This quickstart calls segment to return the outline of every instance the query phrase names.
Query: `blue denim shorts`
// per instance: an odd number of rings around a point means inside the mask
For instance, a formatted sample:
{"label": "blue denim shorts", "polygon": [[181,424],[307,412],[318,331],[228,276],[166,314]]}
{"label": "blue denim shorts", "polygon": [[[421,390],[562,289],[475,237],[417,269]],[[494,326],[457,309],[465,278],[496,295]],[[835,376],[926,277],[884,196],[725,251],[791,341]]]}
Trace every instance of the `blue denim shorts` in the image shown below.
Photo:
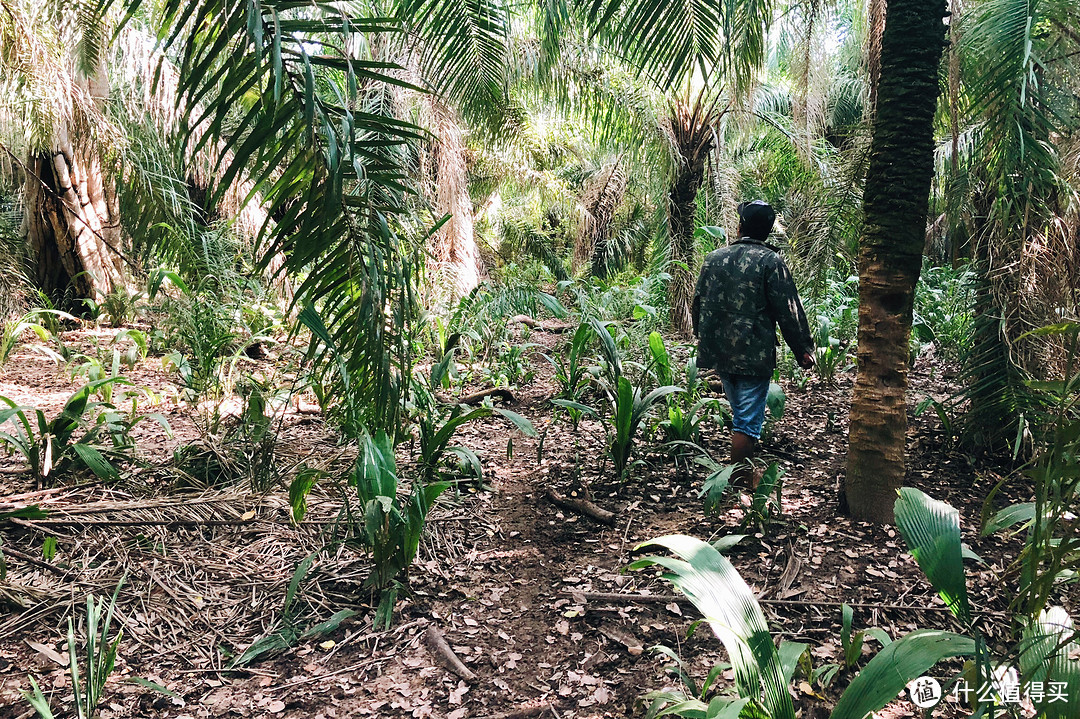
{"label": "blue denim shorts", "polygon": [[770,381],[769,377],[757,377],[719,373],[733,416],[733,430],[759,440],[766,410],[766,403]]}

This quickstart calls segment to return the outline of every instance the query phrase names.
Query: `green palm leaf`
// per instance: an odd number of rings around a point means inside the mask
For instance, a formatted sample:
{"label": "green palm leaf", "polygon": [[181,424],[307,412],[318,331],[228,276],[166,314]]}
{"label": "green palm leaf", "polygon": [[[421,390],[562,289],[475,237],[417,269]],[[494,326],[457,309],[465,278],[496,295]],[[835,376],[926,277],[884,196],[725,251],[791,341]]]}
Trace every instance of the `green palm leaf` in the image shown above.
{"label": "green palm leaf", "polygon": [[730,562],[712,546],[695,538],[682,535],[670,535],[643,544],[638,547],[657,546],[667,549],[683,559],[653,556],[639,560],[630,565],[633,569],[657,565],[669,571],[664,576],[689,598],[702,614],[731,657],[739,696],[761,703],[772,719],[794,719],[795,715],[780,656],[769,632],[765,618],[752,592]]}
{"label": "green palm leaf", "polygon": [[242,4],[220,0],[166,0],[161,8],[163,44],[180,59],[178,95],[189,148],[196,151],[216,143],[220,176],[210,191],[215,203],[238,176],[252,179],[251,196],[260,194],[269,215],[258,236],[265,263],[281,257],[283,271],[307,275],[295,295],[318,308],[352,376],[355,401],[364,409],[362,418],[375,426],[396,426],[400,378],[408,375],[402,328],[412,311],[413,254],[397,237],[388,218],[403,207],[407,186],[402,146],[423,136],[421,129],[391,116],[381,98],[387,84],[403,84],[385,61],[363,54],[377,36],[401,29],[396,20],[365,13],[363,6],[323,2],[298,3],[281,0]]}
{"label": "green palm leaf", "polygon": [[[1080,643],[1077,639],[1072,620],[1067,611],[1061,607],[1053,607],[1040,613],[1039,619],[1024,630],[1020,658],[1020,667],[1024,682],[1042,682],[1047,697],[1036,704],[1036,708],[1045,719],[1070,719],[1080,715],[1080,650]],[[1063,692],[1051,691],[1050,683],[1065,687]],[[1051,700],[1052,694],[1064,694],[1064,701]]]}
{"label": "green palm leaf", "polygon": [[771,21],[773,6],[770,2],[747,2],[743,0],[687,0],[683,3],[664,0],[591,0],[580,3],[588,8],[587,18],[590,28],[664,87],[669,87],[696,70],[706,77],[725,76],[736,78],[740,84],[749,80],[752,72],[764,59],[767,27]]}
{"label": "green palm leaf", "polygon": [[499,101],[506,93],[510,16],[508,4],[499,0],[465,0],[461,2],[447,2],[439,0],[407,0],[401,4],[400,17],[418,33],[420,40],[421,67],[432,86],[441,94],[458,102],[471,103]]}
{"label": "green palm leaf", "polygon": [[862,719],[879,710],[895,699],[908,683],[922,675],[938,662],[949,657],[970,655],[975,653],[975,643],[973,639],[949,632],[934,630],[917,630],[886,646],[858,674],[843,694],[830,715],[830,719]]}
{"label": "green palm leaf", "polygon": [[967,594],[960,529],[959,512],[947,504],[932,499],[919,490],[905,487],[901,489],[894,508],[896,523],[912,554],[925,574],[951,611],[968,627],[971,623],[971,612]]}

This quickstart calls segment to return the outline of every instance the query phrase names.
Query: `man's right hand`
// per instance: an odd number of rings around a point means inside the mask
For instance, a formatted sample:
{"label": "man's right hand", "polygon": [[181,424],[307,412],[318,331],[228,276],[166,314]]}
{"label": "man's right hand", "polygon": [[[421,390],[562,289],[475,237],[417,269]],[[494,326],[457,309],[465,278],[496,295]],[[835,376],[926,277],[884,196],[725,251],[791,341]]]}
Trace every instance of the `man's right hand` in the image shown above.
{"label": "man's right hand", "polygon": [[813,355],[809,353],[803,353],[801,357],[799,357],[798,362],[799,366],[804,369],[808,370],[813,368],[815,363]]}

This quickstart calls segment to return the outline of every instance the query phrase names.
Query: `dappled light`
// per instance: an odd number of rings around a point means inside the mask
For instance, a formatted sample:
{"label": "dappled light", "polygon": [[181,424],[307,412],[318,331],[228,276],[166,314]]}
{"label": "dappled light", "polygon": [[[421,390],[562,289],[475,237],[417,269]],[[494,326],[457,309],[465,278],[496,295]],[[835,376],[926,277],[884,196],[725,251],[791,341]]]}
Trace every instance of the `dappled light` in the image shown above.
{"label": "dappled light", "polygon": [[1080,521],[1080,271],[1080,8],[1074,0],[876,0],[811,3],[692,0],[469,1],[0,0],[0,719],[209,719],[216,717],[435,719],[844,719],[990,716],[1080,718]]}

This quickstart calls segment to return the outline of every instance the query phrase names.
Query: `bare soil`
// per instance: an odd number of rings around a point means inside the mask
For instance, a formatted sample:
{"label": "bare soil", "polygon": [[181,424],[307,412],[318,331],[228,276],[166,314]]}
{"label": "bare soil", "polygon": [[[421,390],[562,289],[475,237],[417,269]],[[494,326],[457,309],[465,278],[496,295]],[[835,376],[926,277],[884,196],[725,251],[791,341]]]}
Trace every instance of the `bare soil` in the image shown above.
{"label": "bare soil", "polygon": [[[671,662],[650,649],[662,643],[678,652],[698,682],[725,654],[706,626],[687,636],[698,615],[686,602],[594,598],[594,594],[673,593],[653,570],[626,571],[640,542],[676,532],[711,540],[727,534],[748,534],[727,554],[763,602],[775,637],[808,643],[815,666],[843,661],[840,645],[841,602],[855,606],[855,628],[880,627],[895,638],[918,627],[956,628],[893,529],[854,523],[839,513],[837,495],[844,464],[850,373],[840,374],[836,386],[786,384],[788,407],[761,451],[783,468],[782,514],[764,529],[744,527],[745,499],[732,492],[718,516],[706,516],[699,493],[705,472],[697,465],[677,465],[666,454],[645,452],[629,483],[613,483],[599,425],[586,420],[575,434],[565,420],[553,422],[550,367],[534,355],[535,378],[506,406],[529,418],[543,437],[543,448],[497,416],[467,425],[455,439],[482,457],[485,487],[466,481],[439,503],[390,631],[373,631],[366,558],[343,548],[325,553],[341,501],[328,484],[316,488],[307,520],[291,524],[286,487],[256,493],[243,481],[209,487],[176,470],[172,455],[179,446],[200,457],[236,458],[236,447],[205,433],[199,410],[171,401],[173,380],[151,356],[126,375],[157,393],[174,436],[147,422],[139,425],[139,450],[147,464],[111,487],[84,476],[42,491],[23,471],[18,456],[0,460],[0,511],[35,503],[50,511],[49,521],[0,523],[8,571],[0,591],[0,718],[33,716],[21,695],[33,675],[59,709],[72,691],[65,667],[67,618],[81,616],[88,592],[107,599],[123,577],[116,620],[123,630],[118,668],[107,685],[100,717],[112,717],[534,717],[640,717],[642,695],[677,683],[663,668]],[[1006,470],[958,451],[932,414],[910,417],[908,482],[961,510],[965,541],[985,562],[968,566],[971,591],[990,637],[1006,641],[1012,580],[1001,576],[1019,548],[1016,540],[977,536],[982,500]],[[309,405],[293,403],[277,422],[276,471],[289,478],[301,465],[342,472],[356,455]],[[56,413],[79,383],[38,353],[23,348],[2,370],[0,395]],[[289,614],[299,632],[345,608],[357,611],[329,635],[314,637],[239,671],[228,665],[255,640],[280,628],[286,589],[299,562],[317,552]],[[807,684],[794,690],[803,717],[824,717],[855,672],[842,670],[829,688]],[[911,376],[911,408],[927,393],[940,398],[954,390],[943,367],[929,359],[917,365]],[[546,497],[548,488],[591,499],[617,516],[610,527],[555,506]],[[466,681],[450,671],[424,637],[435,626],[476,679]],[[725,455],[726,429],[709,425],[702,443],[718,460]],[[109,330],[65,334],[69,343],[108,343]],[[180,698],[164,697],[128,680],[135,676],[163,684]],[[536,331],[529,339],[556,350],[565,337]],[[882,716],[915,716],[912,706],[900,698]],[[42,559],[46,537],[57,539],[56,558]],[[248,369],[271,372],[274,354]],[[879,646],[867,639],[863,663]],[[404,443],[400,462],[408,464],[411,447]]]}

